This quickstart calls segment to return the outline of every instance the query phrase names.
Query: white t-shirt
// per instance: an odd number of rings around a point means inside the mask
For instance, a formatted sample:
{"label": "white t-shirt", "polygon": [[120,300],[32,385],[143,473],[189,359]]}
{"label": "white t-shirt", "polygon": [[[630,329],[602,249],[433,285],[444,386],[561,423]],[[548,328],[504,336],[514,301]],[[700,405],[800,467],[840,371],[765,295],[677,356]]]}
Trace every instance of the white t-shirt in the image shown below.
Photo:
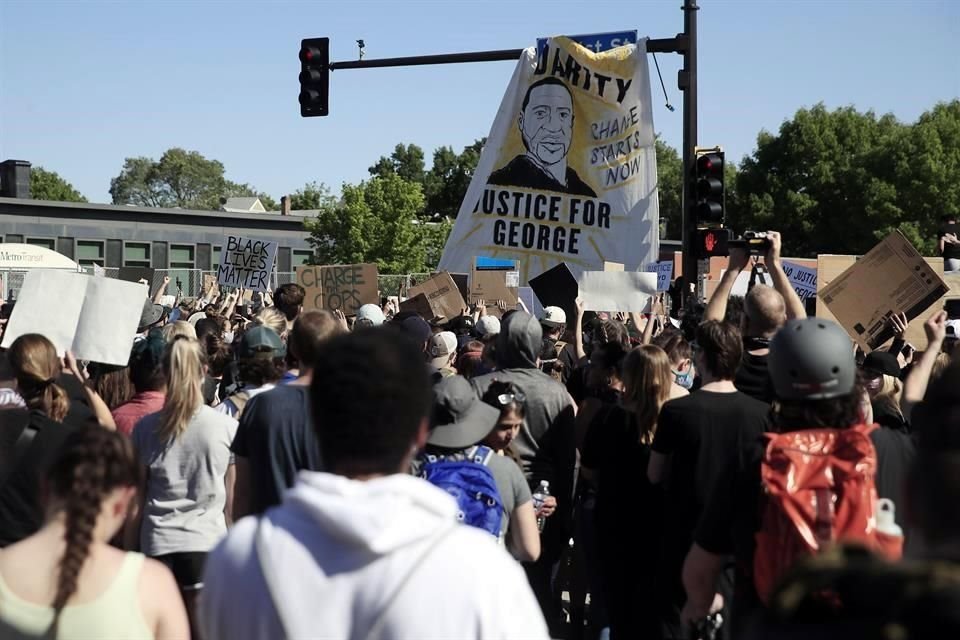
{"label": "white t-shirt", "polygon": [[[240,409],[229,397],[215,407],[214,410],[221,414],[236,418],[242,413]],[[248,401],[261,393],[271,390],[276,386],[275,383],[269,383],[260,387],[250,388],[244,388],[234,393],[245,393]]]}

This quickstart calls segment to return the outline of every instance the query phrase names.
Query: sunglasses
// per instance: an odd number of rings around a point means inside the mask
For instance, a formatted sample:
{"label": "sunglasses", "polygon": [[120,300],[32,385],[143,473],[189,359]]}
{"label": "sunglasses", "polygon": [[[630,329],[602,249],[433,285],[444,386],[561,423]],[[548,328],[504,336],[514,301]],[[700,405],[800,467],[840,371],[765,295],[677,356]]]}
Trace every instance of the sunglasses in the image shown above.
{"label": "sunglasses", "polygon": [[515,392],[513,393],[504,393],[497,396],[497,400],[501,407],[505,407],[513,403],[521,404],[525,404],[525,395],[519,392]]}

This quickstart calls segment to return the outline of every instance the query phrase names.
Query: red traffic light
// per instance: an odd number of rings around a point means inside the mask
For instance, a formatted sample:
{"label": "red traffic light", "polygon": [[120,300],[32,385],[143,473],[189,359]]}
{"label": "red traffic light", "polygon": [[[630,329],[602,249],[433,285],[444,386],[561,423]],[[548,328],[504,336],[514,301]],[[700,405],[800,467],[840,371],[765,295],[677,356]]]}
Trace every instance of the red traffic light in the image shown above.
{"label": "red traffic light", "polygon": [[715,171],[722,171],[723,167],[723,157],[719,154],[711,153],[699,156],[696,162],[698,175],[699,174],[711,173]]}

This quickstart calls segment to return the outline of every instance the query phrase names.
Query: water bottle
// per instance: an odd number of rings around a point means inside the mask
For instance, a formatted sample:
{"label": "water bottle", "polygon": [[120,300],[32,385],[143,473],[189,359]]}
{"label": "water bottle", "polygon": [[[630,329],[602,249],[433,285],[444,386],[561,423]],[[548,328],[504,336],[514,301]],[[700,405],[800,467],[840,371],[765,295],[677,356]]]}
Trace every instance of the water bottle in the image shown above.
{"label": "water bottle", "polygon": [[896,560],[900,558],[904,541],[902,529],[895,521],[895,503],[889,499],[879,499],[877,503],[877,512],[876,517],[878,534],[883,534],[880,540],[881,548],[881,553],[889,559]]}
{"label": "water bottle", "polygon": [[[547,497],[551,496],[549,489],[549,482],[545,480],[541,480],[537,489],[532,495],[533,505],[536,513],[538,513],[543,505]],[[545,517],[538,515],[537,520],[538,531],[542,532],[545,524]]]}

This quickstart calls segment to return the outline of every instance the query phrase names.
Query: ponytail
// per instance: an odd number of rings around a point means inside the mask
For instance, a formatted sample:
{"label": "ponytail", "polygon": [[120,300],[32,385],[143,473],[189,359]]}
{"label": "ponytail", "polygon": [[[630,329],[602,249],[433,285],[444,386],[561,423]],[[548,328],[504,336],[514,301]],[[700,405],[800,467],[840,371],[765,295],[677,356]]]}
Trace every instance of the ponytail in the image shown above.
{"label": "ponytail", "polygon": [[16,339],[9,349],[9,360],[17,381],[18,391],[29,409],[39,411],[54,421],[61,422],[65,417],[69,409],[69,399],[64,389],[55,382],[61,373],[61,364],[54,345],[45,337],[39,334],[25,334]]}
{"label": "ponytail", "polygon": [[158,432],[161,441],[169,441],[177,438],[185,431],[191,418],[203,405],[202,387],[206,357],[203,349],[198,341],[187,337],[179,336],[167,347],[164,357],[163,366],[167,381],[167,392],[163,408],[160,413]]}
{"label": "ponytail", "polygon": [[139,468],[129,439],[117,433],[98,427],[87,427],[71,434],[66,440],[55,463],[51,466],[49,476],[52,496],[63,505],[65,513],[65,534],[66,548],[59,564],[55,598],[53,602],[54,618],[46,634],[49,639],[56,637],[61,614],[67,602],[77,589],[79,574],[88,556],[102,501],[113,489],[139,485]]}

